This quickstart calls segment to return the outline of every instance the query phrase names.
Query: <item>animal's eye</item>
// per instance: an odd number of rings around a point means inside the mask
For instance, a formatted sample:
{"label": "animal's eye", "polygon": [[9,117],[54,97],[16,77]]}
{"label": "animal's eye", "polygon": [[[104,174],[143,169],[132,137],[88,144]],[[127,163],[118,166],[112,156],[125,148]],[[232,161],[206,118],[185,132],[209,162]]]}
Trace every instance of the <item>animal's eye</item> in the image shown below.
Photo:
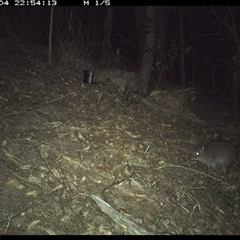
{"label": "animal's eye", "polygon": [[197,157],[199,154],[199,152],[196,151],[195,154]]}

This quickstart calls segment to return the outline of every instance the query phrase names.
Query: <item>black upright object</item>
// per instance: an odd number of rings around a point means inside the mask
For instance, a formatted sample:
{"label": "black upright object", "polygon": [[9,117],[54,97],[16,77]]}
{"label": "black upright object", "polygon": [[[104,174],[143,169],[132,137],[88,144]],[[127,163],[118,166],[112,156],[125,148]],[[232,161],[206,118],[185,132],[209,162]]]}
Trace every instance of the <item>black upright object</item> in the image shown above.
{"label": "black upright object", "polygon": [[84,70],[84,76],[83,83],[94,84],[96,84],[96,82],[94,82],[95,71],[88,70]]}

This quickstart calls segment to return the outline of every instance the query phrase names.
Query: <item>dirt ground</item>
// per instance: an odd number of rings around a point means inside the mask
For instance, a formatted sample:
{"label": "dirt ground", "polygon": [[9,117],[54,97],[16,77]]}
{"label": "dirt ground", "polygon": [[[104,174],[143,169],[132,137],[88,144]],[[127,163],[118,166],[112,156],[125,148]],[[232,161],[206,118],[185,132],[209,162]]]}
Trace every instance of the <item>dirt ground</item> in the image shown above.
{"label": "dirt ground", "polygon": [[[165,91],[156,91],[146,98],[131,91],[131,77],[126,80],[128,73],[99,69],[86,61],[79,61],[73,64],[57,64],[49,65],[23,52],[2,53],[0,57],[0,221],[0,234],[28,235],[33,234],[156,234],[240,234],[240,169],[234,163],[226,176],[206,167],[202,164],[191,162],[189,158],[197,142],[220,136],[229,139],[238,139],[240,132],[239,122],[232,121],[227,110],[218,108],[202,99],[190,89],[180,89]],[[83,84],[83,69],[96,69],[96,80],[99,84]]]}

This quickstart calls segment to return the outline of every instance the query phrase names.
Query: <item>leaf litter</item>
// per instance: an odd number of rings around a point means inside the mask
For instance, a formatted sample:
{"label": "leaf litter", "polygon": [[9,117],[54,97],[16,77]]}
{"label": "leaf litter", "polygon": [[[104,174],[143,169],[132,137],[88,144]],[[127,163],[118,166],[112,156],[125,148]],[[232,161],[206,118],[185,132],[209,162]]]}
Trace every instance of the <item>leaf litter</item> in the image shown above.
{"label": "leaf litter", "polygon": [[0,217],[0,234],[47,234],[51,235],[62,234],[183,234],[240,234],[239,169],[233,165],[228,175],[224,176],[199,164],[191,163],[189,159],[195,144],[199,141],[210,138],[215,134],[230,138],[240,136],[239,124],[230,119],[215,107],[210,111],[198,111],[197,94],[193,88],[181,88],[154,91],[148,96],[140,96],[136,87],[142,84],[133,73],[100,69],[96,69],[96,85],[82,84],[83,70],[92,66],[88,62],[64,67],[60,64],[50,65],[21,58],[22,65],[11,72],[11,66],[16,57],[9,54],[9,58],[1,58],[0,129],[1,212]]}

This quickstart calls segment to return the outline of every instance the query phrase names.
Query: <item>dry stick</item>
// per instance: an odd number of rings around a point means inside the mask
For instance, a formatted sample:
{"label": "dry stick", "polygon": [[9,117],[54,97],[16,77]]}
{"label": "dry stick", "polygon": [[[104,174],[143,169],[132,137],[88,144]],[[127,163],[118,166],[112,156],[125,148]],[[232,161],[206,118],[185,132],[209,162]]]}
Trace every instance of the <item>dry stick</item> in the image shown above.
{"label": "dry stick", "polygon": [[76,93],[74,92],[72,92],[68,94],[63,96],[56,99],[51,100],[44,103],[36,106],[34,107],[27,107],[19,112],[9,115],[1,117],[0,119],[2,119],[12,117],[16,117],[21,115],[29,111],[34,110],[40,107],[41,106],[57,101],[66,97],[70,95],[76,95]]}
{"label": "dry stick", "polygon": [[[24,109],[17,113],[5,116],[4,116],[1,118],[0,119],[8,118],[12,117],[16,117],[21,115],[27,112],[29,112],[33,110],[35,110],[42,106],[59,100],[71,95],[76,95],[76,93],[74,92],[72,92],[68,94],[63,96],[56,99],[51,100],[44,103],[36,106],[34,107],[28,107]],[[55,126],[59,140],[60,140],[61,147],[63,150],[63,146],[60,138],[59,132],[57,126]],[[40,111],[37,111],[43,113],[50,116],[53,121],[54,122],[55,122],[54,118],[51,115],[51,114]]]}
{"label": "dry stick", "polygon": [[5,235],[6,234],[10,224],[11,220],[15,218],[21,214],[25,212],[30,208],[32,207],[35,202],[34,200],[29,206],[22,211],[18,212],[18,213],[11,217],[8,217],[8,220],[4,220],[0,222],[1,223],[8,221],[5,231]]}
{"label": "dry stick", "polygon": [[[74,92],[72,92],[68,94],[63,96],[56,99],[54,99],[50,101],[48,101],[42,104],[43,105],[54,102],[55,101],[57,101],[66,97],[70,95],[75,95],[76,97],[76,93]],[[40,104],[40,106],[41,106],[41,105]]]}
{"label": "dry stick", "polygon": [[181,168],[187,170],[189,170],[202,175],[212,178],[218,181],[223,182],[221,179],[215,177],[208,174],[203,173],[190,168],[185,167],[177,165],[166,165],[168,166],[163,166],[153,169],[156,170],[168,167],[172,167]]}
{"label": "dry stick", "polygon": [[91,197],[94,202],[95,200],[95,202],[101,210],[103,212],[107,215],[116,223],[120,226],[130,234],[137,235],[135,234],[142,235],[151,235],[153,234],[149,232],[139,226],[121,214],[117,211],[110,205],[99,197],[99,196],[92,194],[91,193]]}
{"label": "dry stick", "polygon": [[[58,129],[58,127],[56,124],[55,126],[58,137],[59,140],[61,145],[61,149],[63,150],[63,147],[60,136]],[[48,115],[52,120],[54,124],[55,123],[56,123],[55,119],[51,116],[51,114],[38,110],[35,111]]]}

